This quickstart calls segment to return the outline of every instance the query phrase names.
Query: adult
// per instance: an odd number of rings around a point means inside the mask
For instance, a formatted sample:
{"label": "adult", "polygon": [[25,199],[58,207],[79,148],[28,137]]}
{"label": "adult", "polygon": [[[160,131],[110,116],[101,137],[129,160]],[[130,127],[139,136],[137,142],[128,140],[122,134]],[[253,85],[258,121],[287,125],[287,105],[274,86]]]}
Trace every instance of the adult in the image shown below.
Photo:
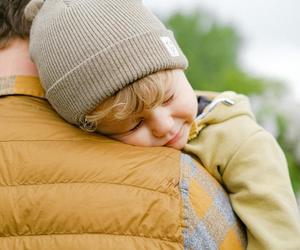
{"label": "adult", "polygon": [[94,249],[244,249],[245,241],[241,226],[232,211],[226,194],[216,181],[206,173],[204,169],[188,156],[169,148],[142,148],[125,145],[104,137],[86,133],[62,120],[51,107],[45,98],[35,67],[30,60],[28,50],[28,37],[30,25],[23,17],[24,8],[29,0],[2,0],[0,11],[0,177],[0,249]]}

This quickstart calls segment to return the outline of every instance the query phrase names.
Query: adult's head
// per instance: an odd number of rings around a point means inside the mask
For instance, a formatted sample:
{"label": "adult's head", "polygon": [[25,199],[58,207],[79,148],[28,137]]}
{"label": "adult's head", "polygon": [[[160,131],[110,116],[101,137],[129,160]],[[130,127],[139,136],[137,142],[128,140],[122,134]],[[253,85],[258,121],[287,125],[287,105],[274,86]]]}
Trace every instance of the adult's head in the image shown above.
{"label": "adult's head", "polygon": [[31,26],[31,22],[24,18],[24,10],[29,1],[30,0],[1,0],[0,3],[0,76],[3,77],[19,75],[32,76],[37,76],[37,70],[35,66],[32,62],[29,55],[29,34]]}
{"label": "adult's head", "polygon": [[0,49],[6,47],[14,38],[28,39],[31,25],[31,21],[26,20],[23,14],[25,8],[29,1],[30,0],[0,0],[0,21],[1,19],[0,26]]}

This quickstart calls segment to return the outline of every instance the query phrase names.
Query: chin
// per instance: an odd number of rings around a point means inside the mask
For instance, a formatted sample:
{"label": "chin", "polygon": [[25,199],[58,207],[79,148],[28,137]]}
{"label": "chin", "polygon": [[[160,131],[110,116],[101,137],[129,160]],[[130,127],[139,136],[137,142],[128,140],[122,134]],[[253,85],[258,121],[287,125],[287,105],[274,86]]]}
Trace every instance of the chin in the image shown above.
{"label": "chin", "polygon": [[170,147],[176,149],[181,150],[183,149],[187,142],[187,139],[183,138],[180,138],[182,139],[173,144],[167,145],[165,146]]}
{"label": "chin", "polygon": [[180,150],[182,150],[187,143],[188,142],[189,128],[190,127],[185,127],[182,133],[182,135],[180,139],[175,142],[171,144],[165,145],[165,146],[173,148]]}
{"label": "chin", "polygon": [[174,144],[176,145],[168,145],[165,147],[175,148],[173,149],[182,150],[184,146],[185,145],[180,145]]}

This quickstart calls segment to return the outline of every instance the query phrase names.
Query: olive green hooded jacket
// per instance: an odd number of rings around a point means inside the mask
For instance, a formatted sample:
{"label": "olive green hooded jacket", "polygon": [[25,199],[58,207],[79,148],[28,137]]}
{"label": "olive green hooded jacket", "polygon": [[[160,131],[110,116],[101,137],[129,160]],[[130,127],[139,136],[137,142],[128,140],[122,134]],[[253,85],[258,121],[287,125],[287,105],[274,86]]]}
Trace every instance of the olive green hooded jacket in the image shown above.
{"label": "olive green hooded jacket", "polygon": [[232,92],[225,92],[221,94],[202,93],[197,94],[205,96],[212,101],[197,118],[190,134],[191,141],[185,146],[185,151],[196,156],[201,164],[227,189],[234,210],[247,228],[248,250],[295,250],[300,249],[300,219],[295,197],[291,186],[286,159],[282,151],[273,136],[257,124],[251,110],[248,100],[245,96],[236,94]]}

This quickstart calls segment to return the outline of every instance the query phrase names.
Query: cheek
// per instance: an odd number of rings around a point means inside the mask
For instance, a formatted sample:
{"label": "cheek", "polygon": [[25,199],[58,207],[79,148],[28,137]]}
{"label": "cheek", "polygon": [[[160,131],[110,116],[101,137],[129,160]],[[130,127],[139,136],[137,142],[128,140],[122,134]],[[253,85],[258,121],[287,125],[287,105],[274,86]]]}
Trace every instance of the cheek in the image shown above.
{"label": "cheek", "polygon": [[191,110],[192,113],[194,118],[196,117],[198,109],[198,104],[197,97],[193,89],[190,87],[189,95],[188,98]]}
{"label": "cheek", "polygon": [[142,129],[140,131],[136,131],[136,132],[129,135],[116,138],[117,140],[130,145],[139,146],[149,146],[149,142],[147,133]]}
{"label": "cheek", "polygon": [[187,118],[189,118],[189,120],[193,120],[196,118],[197,112],[197,100],[196,96],[193,91],[192,93],[187,93],[184,96],[183,100],[180,105],[180,108]]}

